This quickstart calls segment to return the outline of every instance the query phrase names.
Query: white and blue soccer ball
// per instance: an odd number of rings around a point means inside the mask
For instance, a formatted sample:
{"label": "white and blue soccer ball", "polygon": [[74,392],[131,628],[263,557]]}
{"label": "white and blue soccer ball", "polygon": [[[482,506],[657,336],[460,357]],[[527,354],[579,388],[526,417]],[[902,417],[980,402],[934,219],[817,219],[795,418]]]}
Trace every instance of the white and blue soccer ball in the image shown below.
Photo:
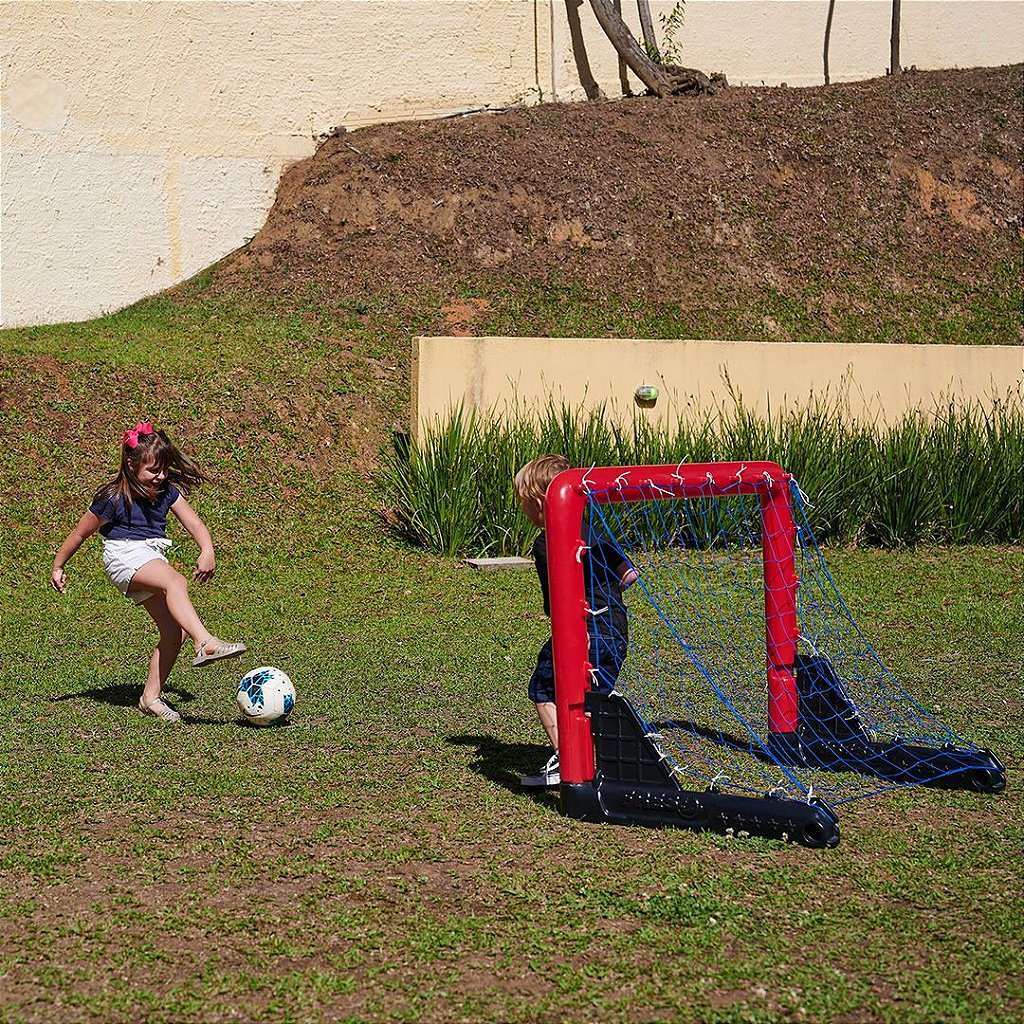
{"label": "white and blue soccer ball", "polygon": [[244,675],[240,682],[237,697],[238,706],[245,718],[253,724],[263,726],[268,725],[287,716],[294,706],[296,698],[295,689],[288,675],[276,667],[267,666],[254,669]]}

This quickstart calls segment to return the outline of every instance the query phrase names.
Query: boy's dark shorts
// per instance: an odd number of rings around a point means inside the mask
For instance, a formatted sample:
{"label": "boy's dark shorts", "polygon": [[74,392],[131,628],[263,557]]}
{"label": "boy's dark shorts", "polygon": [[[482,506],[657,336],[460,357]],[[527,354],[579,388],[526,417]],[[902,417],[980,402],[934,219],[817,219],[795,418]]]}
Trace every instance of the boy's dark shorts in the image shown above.
{"label": "boy's dark shorts", "polygon": [[[589,658],[596,666],[597,670],[594,681],[594,688],[601,692],[609,692],[617,679],[628,650],[628,641],[621,637],[610,639],[591,636]],[[530,681],[528,691],[530,700],[535,703],[554,703],[555,693],[552,653],[552,643],[549,639],[539,651],[536,665]]]}

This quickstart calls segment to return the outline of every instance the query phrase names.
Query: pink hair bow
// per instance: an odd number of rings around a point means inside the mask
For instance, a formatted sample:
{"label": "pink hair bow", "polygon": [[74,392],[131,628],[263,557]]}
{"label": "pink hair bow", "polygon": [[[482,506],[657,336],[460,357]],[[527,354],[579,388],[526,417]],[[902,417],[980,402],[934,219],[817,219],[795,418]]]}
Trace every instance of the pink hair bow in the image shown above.
{"label": "pink hair bow", "polygon": [[140,435],[153,434],[152,424],[149,422],[141,422],[136,424],[134,428],[125,430],[123,438],[123,444],[128,447],[133,449],[137,446]]}

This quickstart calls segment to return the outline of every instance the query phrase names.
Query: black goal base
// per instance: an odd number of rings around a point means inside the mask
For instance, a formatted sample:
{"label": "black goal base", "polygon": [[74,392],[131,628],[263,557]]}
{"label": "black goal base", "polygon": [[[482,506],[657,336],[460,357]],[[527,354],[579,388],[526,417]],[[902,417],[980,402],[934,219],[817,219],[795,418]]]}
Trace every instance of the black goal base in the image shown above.
{"label": "black goal base", "polygon": [[1001,793],[1006,787],[1005,769],[993,751],[984,748],[962,749],[947,743],[939,747],[905,742],[898,736],[887,742],[874,740],[862,723],[855,705],[828,659],[821,656],[797,655],[795,666],[801,724],[795,733],[773,733],[764,745],[768,755],[780,764],[832,771],[850,771],[872,775],[902,785],[922,785],[950,789],[966,789],[981,793]]}
{"label": "black goal base", "polygon": [[561,809],[567,816],[588,821],[640,826],[684,828],[737,836],[746,835],[796,842],[811,848],[832,848],[839,843],[838,817],[828,805],[816,799],[806,803],[774,796],[747,797],[724,794],[711,789],[701,792],[683,790],[629,702],[618,693],[605,694],[590,692],[586,697],[586,711],[590,714],[595,753],[595,778],[590,782],[560,785]]}
{"label": "black goal base", "polygon": [[906,743],[897,737],[890,741],[877,742],[855,739],[840,742],[816,737],[809,730],[797,732],[772,734],[764,746],[771,758],[781,764],[828,771],[851,771],[875,776],[901,786],[920,785],[946,789],[965,789],[980,793],[1002,793],[1006,786],[1005,768],[995,754],[987,748],[959,749],[949,744],[933,747]]}
{"label": "black goal base", "polygon": [[740,837],[753,836],[799,843],[810,848],[831,848],[838,845],[840,837],[837,819],[829,807],[821,802],[806,803],[770,796],[759,798],[736,797],[714,792],[693,792],[674,787],[656,787],[610,781],[598,773],[592,782],[561,785],[561,808],[567,816],[587,821],[636,826],[682,828]]}

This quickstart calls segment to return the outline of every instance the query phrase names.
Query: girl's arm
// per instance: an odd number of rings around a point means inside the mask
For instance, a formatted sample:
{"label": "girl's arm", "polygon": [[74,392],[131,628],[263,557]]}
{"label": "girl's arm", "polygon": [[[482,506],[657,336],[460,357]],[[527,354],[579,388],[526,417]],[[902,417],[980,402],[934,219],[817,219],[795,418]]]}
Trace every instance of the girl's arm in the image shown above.
{"label": "girl's arm", "polygon": [[200,552],[193,575],[198,582],[205,582],[213,577],[215,570],[215,555],[211,536],[208,529],[182,494],[169,508],[200,547]]}
{"label": "girl's arm", "polygon": [[58,593],[64,593],[67,583],[67,579],[64,567],[79,548],[88,538],[94,534],[105,521],[90,511],[86,511],[59,548],[54,560],[51,573],[51,584]]}

